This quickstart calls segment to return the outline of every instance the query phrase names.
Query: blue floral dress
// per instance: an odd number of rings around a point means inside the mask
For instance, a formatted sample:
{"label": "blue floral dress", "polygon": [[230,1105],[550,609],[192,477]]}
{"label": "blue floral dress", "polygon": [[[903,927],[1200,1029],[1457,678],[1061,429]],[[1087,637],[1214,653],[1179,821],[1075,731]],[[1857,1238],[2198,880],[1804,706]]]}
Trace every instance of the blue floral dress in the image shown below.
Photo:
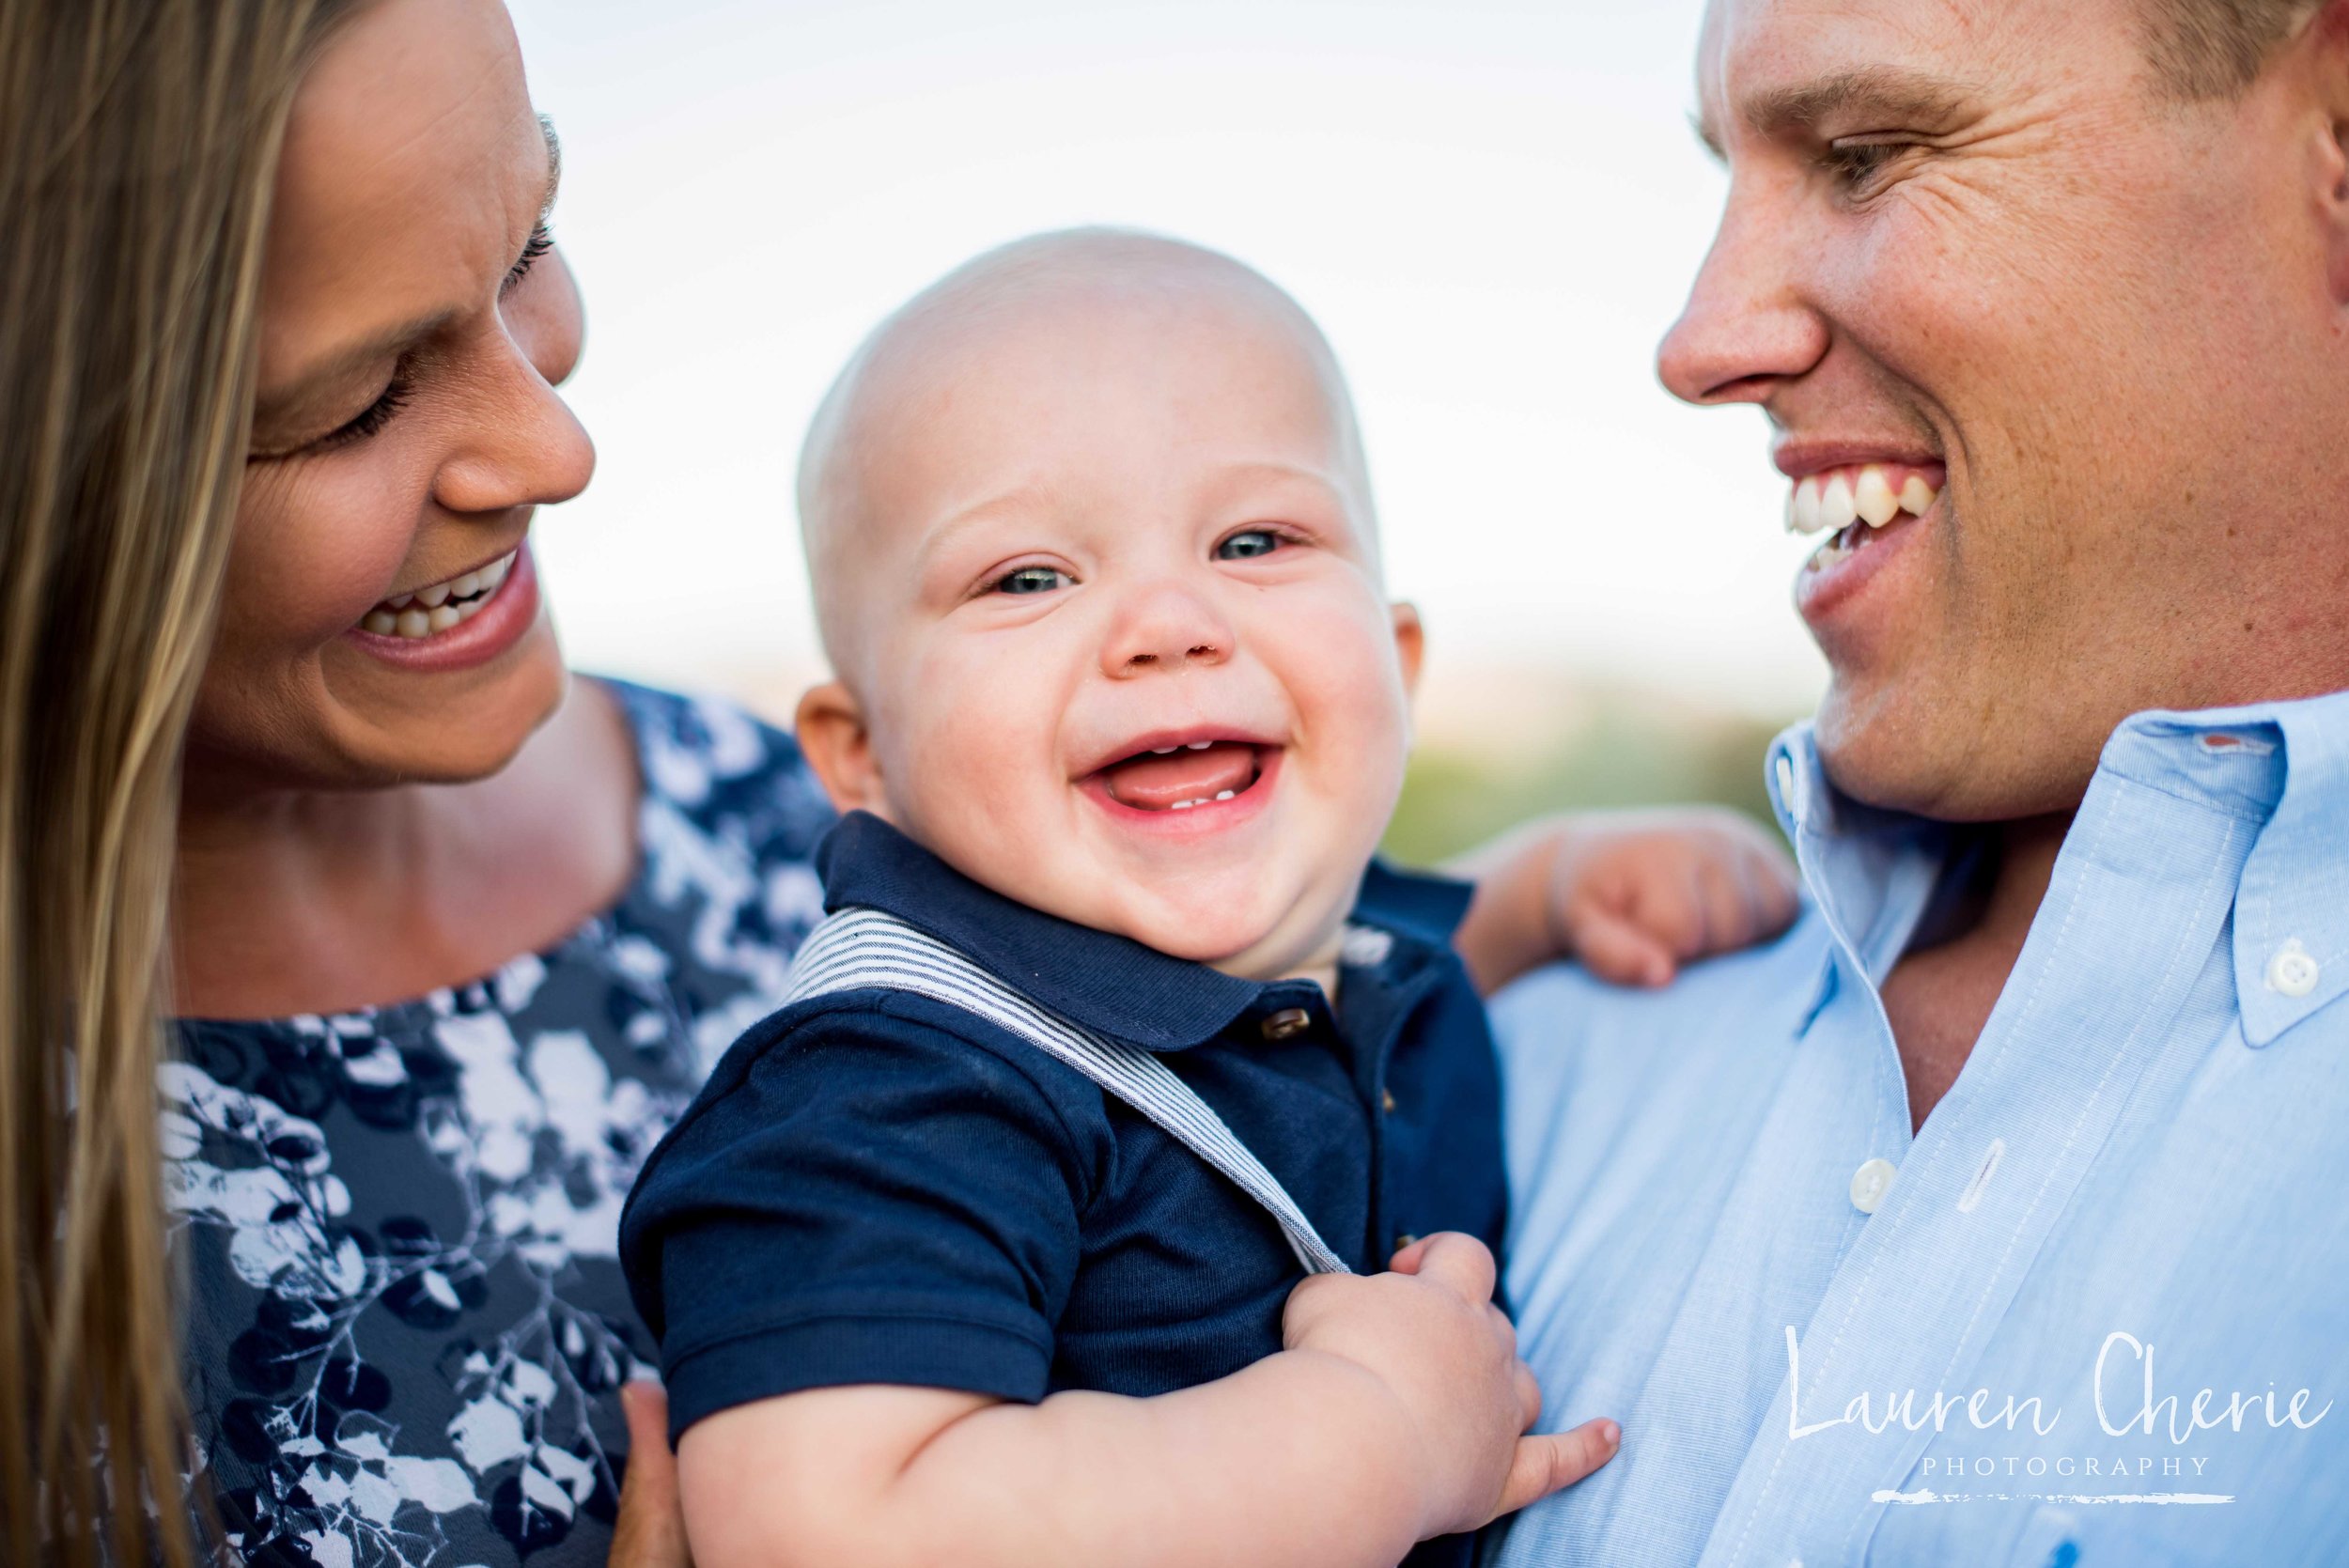
{"label": "blue floral dress", "polygon": [[625,1453],[618,1385],[653,1370],[655,1347],[634,1316],[615,1254],[619,1207],[642,1161],[737,1034],[778,1006],[791,953],[822,912],[809,854],[832,815],[791,740],[730,706],[615,685],[637,737],[644,784],[638,872],[620,902],[549,951],[518,957],[478,982],[385,1007],[265,1021],[182,1021],[180,1057],[162,1071],[167,1191],[190,1306],[188,1358],[198,1449],[232,1546],[249,1562],[286,1568],[567,1568],[604,1562]]}

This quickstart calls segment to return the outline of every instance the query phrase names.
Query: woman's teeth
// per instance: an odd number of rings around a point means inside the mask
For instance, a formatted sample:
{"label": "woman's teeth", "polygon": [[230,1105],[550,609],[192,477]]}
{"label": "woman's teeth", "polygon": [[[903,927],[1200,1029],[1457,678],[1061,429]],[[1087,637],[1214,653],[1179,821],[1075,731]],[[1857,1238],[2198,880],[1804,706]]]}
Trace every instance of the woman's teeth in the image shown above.
{"label": "woman's teeth", "polygon": [[372,634],[415,640],[444,632],[471,618],[485,605],[507,578],[519,551],[456,578],[382,601],[361,621],[361,629]]}
{"label": "woman's teeth", "polygon": [[1788,503],[1787,529],[1801,535],[1831,534],[1807,563],[1811,571],[1819,571],[1845,560],[1903,514],[1922,517],[1938,501],[1941,486],[1924,472],[1894,465],[1872,464],[1806,476],[1795,486]]}

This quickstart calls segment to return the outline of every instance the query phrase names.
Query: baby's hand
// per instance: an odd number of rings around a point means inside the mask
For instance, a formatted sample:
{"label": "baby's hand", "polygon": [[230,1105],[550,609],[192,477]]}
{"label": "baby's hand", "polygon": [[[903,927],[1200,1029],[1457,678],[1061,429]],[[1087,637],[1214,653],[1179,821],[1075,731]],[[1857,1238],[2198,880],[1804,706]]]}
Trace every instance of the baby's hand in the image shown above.
{"label": "baby's hand", "polygon": [[1599,977],[1621,985],[1663,986],[1689,960],[1746,947],[1782,932],[1798,908],[1796,869],[1776,838],[1743,815],[1721,808],[1684,808],[1572,818],[1559,841],[1550,874],[1549,915],[1561,947]]}
{"label": "baby's hand", "polygon": [[1515,1329],[1492,1300],[1496,1267],[1490,1251],[1472,1236],[1446,1232],[1423,1238],[1395,1256],[1393,1272],[1372,1276],[1316,1275],[1300,1283],[1289,1296],[1283,1322],[1286,1348],[1338,1356],[1365,1369],[1387,1387],[1401,1416],[1408,1448],[1404,1471],[1419,1488],[1423,1538],[1474,1529],[1586,1476],[1614,1455],[1621,1433],[1613,1421],[1593,1421],[1564,1434],[1525,1435],[1540,1413],[1540,1391],[1530,1369],[1517,1357]]}
{"label": "baby's hand", "polygon": [[1798,908],[1795,867],[1774,837],[1745,816],[1719,807],[1566,815],[1531,825],[1466,858],[1457,869],[1479,883],[1475,899],[1455,940],[1480,989],[1488,993],[1537,965],[1563,955],[1577,958],[1600,978],[1623,985],[1662,986],[1688,960],[1747,946],[1775,935],[1791,924]]}

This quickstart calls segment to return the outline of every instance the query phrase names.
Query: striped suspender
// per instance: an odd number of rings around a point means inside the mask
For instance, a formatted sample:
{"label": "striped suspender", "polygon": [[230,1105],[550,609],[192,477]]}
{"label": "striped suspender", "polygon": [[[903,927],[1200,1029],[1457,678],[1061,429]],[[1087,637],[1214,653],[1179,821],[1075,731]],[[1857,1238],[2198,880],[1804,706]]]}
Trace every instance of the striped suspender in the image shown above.
{"label": "striped suspender", "polygon": [[1301,1264],[1312,1273],[1346,1273],[1347,1265],[1324,1243],[1290,1195],[1199,1095],[1152,1053],[1087,1030],[1041,1008],[946,944],[882,910],[849,907],[827,918],[806,938],[794,962],[786,1004],[845,990],[882,987],[911,992],[968,1011],[1006,1030],[1077,1070],[1168,1132],[1237,1184],[1275,1219]]}

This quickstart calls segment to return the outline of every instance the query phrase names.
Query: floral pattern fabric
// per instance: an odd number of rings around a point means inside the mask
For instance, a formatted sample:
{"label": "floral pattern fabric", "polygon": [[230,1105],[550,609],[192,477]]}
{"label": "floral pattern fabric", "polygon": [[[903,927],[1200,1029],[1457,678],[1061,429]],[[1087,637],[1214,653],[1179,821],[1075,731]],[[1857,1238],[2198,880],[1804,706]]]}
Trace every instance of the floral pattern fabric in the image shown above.
{"label": "floral pattern fabric", "polygon": [[191,1307],[188,1357],[198,1451],[228,1544],[245,1561],[273,1568],[580,1568],[604,1562],[625,1456],[619,1384],[654,1372],[655,1347],[634,1315],[616,1258],[616,1219],[638,1167],[736,1035],[779,1005],[791,954],[822,912],[810,853],[832,815],[791,740],[729,706],[615,685],[637,736],[643,778],[639,869],[623,899],[549,951],[513,959],[479,982],[352,1014],[258,1021],[182,1021],[179,1057],[162,1071],[167,1192]]}

